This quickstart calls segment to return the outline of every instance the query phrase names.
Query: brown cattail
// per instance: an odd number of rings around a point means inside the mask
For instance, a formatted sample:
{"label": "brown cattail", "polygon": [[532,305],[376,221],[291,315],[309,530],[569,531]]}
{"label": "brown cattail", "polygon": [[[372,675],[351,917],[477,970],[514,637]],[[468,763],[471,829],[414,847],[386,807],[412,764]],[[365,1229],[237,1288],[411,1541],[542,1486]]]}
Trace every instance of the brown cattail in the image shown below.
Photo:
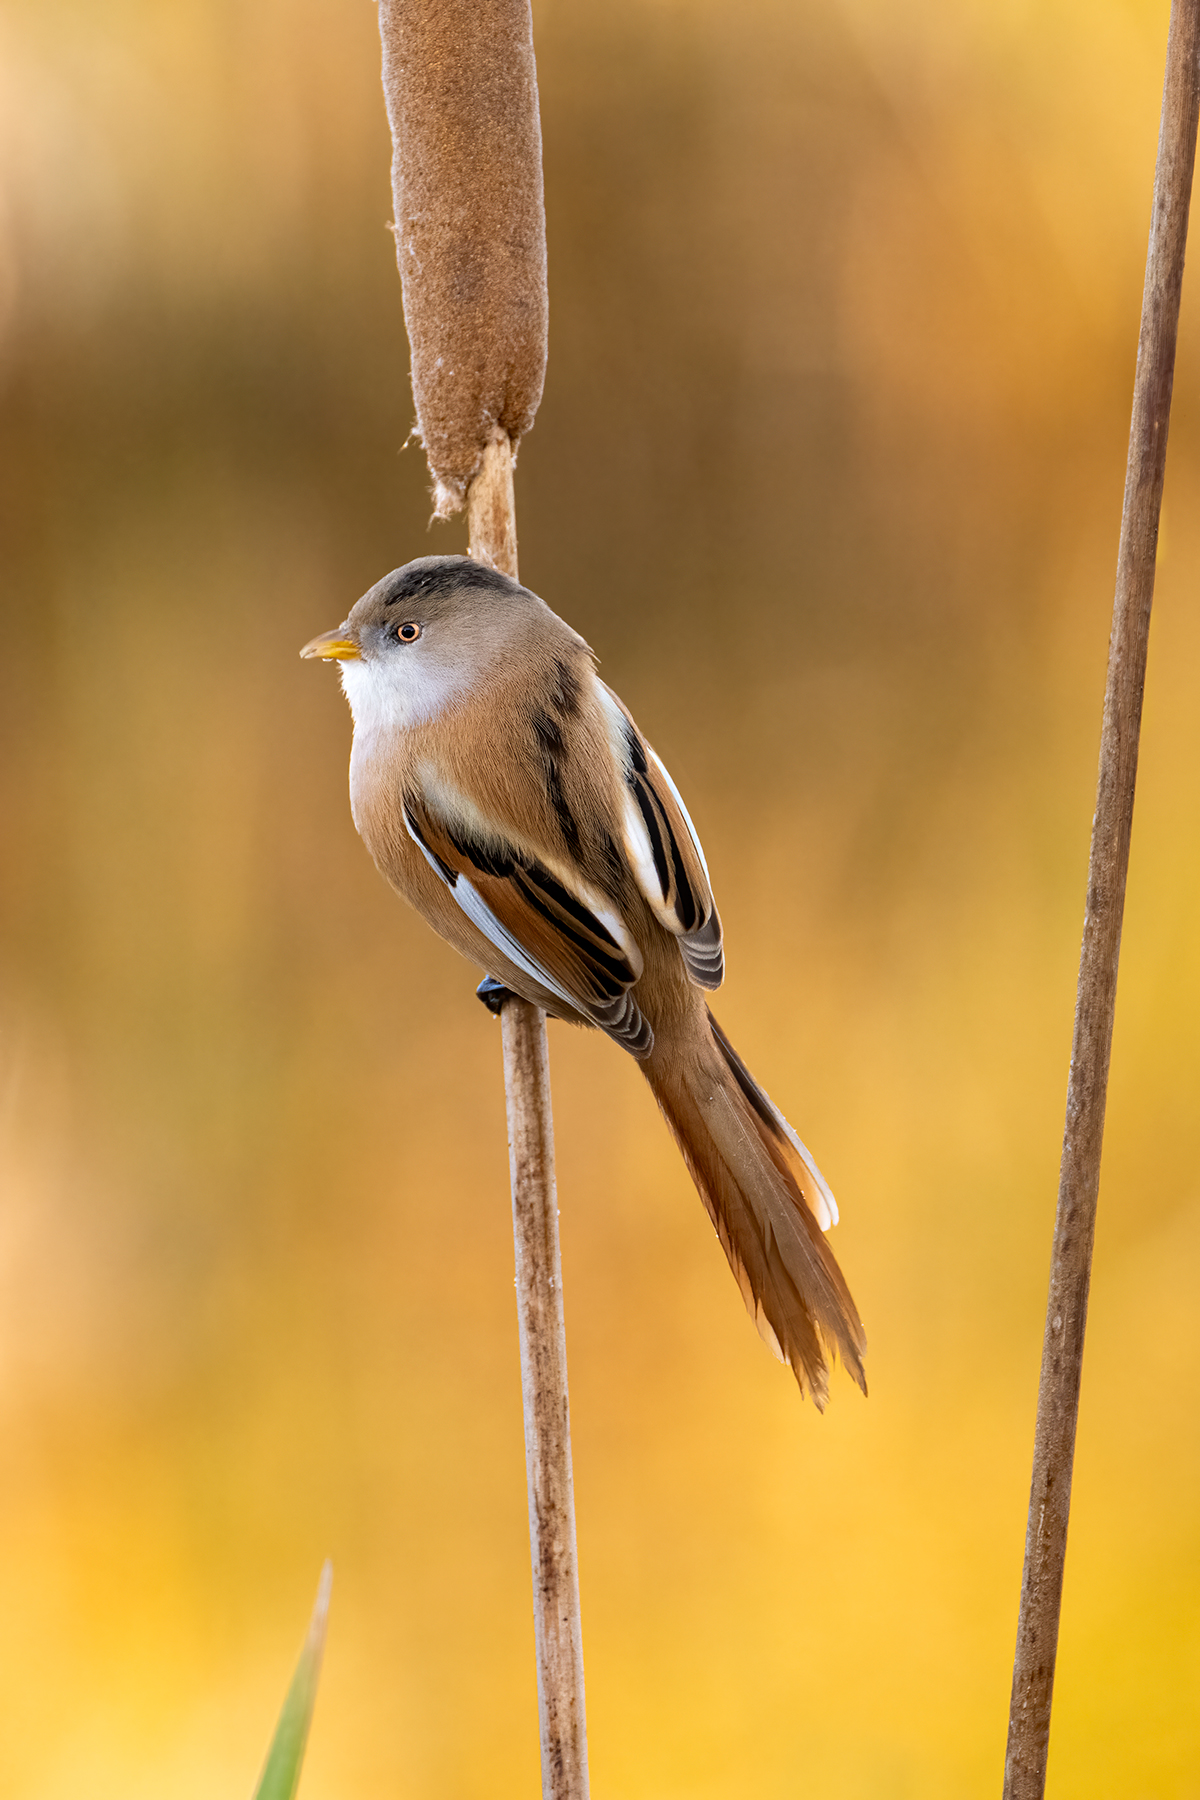
{"label": "brown cattail", "polygon": [[547,283],[540,126],[529,0],[379,0],[384,87],[394,146],[392,170],[396,240],[418,425],[435,482],[436,511],[442,517],[459,509],[488,444],[504,433],[514,446],[532,424],[542,394],[547,354]]}
{"label": "brown cattail", "polygon": [[[443,517],[467,503],[471,556],[516,577],[517,547],[512,474],[513,452],[540,404],[547,357],[547,279],[539,113],[529,0],[380,0],[383,80],[392,135],[395,230],[418,424],[435,484],[436,512]],[[510,993],[501,1009],[509,1135],[534,1599],[535,1638],[544,1800],[588,1800],[585,1704],[563,1309],[545,1016],[535,1005]]]}

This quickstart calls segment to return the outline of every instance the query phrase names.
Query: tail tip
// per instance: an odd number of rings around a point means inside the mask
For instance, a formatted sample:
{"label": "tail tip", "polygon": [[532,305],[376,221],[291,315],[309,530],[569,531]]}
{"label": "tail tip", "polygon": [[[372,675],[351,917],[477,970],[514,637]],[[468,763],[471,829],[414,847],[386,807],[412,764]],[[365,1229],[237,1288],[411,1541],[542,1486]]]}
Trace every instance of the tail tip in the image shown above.
{"label": "tail tip", "polygon": [[868,1397],[868,1386],[862,1359],[866,1347],[864,1337],[856,1346],[843,1343],[823,1345],[827,1357],[810,1363],[794,1353],[787,1355],[779,1348],[778,1339],[764,1319],[759,1326],[760,1333],[772,1348],[779,1359],[790,1367],[802,1394],[810,1398],[818,1413],[824,1414],[829,1398],[829,1366],[838,1360],[864,1397]]}

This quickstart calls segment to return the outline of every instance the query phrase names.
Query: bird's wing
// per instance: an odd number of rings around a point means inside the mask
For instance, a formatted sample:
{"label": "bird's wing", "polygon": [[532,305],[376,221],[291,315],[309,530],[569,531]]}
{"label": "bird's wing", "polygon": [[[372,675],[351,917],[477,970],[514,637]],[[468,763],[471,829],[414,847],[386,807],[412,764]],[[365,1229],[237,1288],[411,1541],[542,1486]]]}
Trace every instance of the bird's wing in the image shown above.
{"label": "bird's wing", "polygon": [[624,778],[623,845],[638,885],[661,924],[678,938],[685,966],[693,982],[704,990],[720,988],[724,975],[723,937],[704,854],[687,809],[667,769],[643,737],[622,702],[603,683],[597,682],[609,721],[614,750]]}
{"label": "bird's wing", "polygon": [[606,900],[566,870],[553,868],[490,827],[484,832],[465,809],[451,818],[428,794],[410,789],[403,798],[406,829],[466,916],[506,958],[641,1059],[650,1053],[654,1036],[630,992],[644,965],[638,947]]}

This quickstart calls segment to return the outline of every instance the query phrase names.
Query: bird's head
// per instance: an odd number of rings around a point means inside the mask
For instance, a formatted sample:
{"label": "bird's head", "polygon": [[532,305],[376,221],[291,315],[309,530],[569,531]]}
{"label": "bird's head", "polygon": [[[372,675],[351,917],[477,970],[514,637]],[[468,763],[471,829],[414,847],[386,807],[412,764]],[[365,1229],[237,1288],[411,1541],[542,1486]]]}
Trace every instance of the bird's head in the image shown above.
{"label": "bird's head", "polygon": [[300,655],[339,662],[342,680],[357,728],[406,727],[434,716],[463,693],[485,684],[519,644],[535,616],[548,610],[514,579],[466,557],[432,556],[414,560],[384,577],[355,604],[344,624],[309,641]]}

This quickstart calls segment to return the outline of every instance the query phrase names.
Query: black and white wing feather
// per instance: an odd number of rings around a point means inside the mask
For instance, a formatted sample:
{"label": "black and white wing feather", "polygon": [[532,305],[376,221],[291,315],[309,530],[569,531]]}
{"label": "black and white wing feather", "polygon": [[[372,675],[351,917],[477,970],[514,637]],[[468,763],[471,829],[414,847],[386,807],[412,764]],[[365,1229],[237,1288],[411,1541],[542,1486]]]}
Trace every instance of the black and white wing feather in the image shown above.
{"label": "black and white wing feather", "polygon": [[555,869],[494,831],[485,839],[459,816],[451,819],[424,794],[409,790],[403,800],[406,829],[465,915],[508,961],[642,1060],[653,1048],[653,1033],[630,992],[644,969],[640,950],[608,902],[563,870]]}
{"label": "black and white wing feather", "polygon": [[677,938],[688,974],[697,987],[711,991],[720,987],[724,976],[723,937],[705,858],[695,828],[671,776],[616,695],[602,683],[597,682],[608,718],[614,750],[624,778],[623,844],[637,883],[660,923]]}

